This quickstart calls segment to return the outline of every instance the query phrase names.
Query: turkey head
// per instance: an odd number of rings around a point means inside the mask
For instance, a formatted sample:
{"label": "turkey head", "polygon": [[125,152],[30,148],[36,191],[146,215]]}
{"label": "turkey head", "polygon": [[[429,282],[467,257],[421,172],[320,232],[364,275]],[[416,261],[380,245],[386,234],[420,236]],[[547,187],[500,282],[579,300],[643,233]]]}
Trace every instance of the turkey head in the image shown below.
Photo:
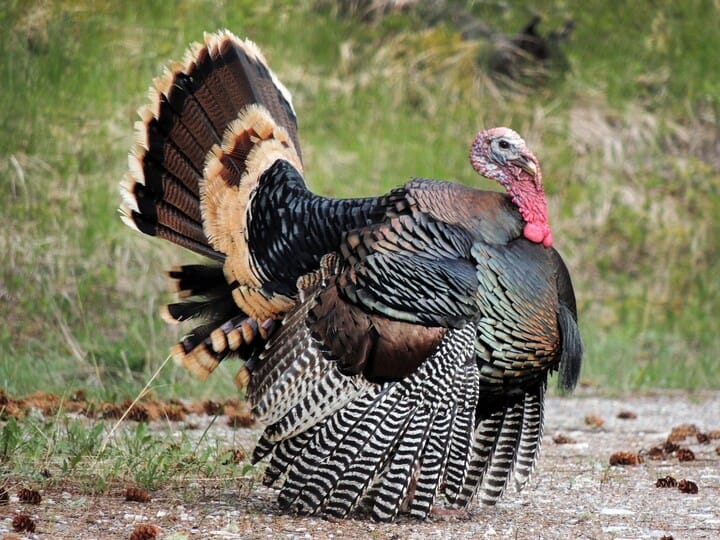
{"label": "turkey head", "polygon": [[518,207],[526,223],[523,230],[523,235],[532,242],[541,243],[548,248],[554,243],[547,216],[547,204],[542,179],[542,175],[537,158],[528,148],[524,140],[514,131],[508,128],[500,127],[479,132],[471,147],[470,160],[475,170],[481,175],[497,181],[507,190],[513,201]]}

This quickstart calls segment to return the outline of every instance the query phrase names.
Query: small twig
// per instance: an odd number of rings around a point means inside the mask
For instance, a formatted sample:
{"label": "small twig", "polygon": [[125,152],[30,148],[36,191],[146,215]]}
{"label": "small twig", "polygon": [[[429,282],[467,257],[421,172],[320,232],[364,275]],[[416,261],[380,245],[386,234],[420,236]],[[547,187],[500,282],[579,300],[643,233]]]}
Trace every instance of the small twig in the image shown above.
{"label": "small twig", "polygon": [[201,436],[198,440],[195,446],[195,450],[194,450],[196,453],[200,445],[206,436],[209,430],[213,425],[217,419],[218,417],[218,413],[216,412],[212,419],[205,429]]}
{"label": "small twig", "polygon": [[113,426],[106,436],[105,436],[98,452],[98,456],[102,454],[110,440],[119,426],[125,419],[132,409],[147,393],[150,387],[150,386],[171,358],[169,354],[162,364],[158,368],[145,385],[130,405],[126,409],[122,415]]}

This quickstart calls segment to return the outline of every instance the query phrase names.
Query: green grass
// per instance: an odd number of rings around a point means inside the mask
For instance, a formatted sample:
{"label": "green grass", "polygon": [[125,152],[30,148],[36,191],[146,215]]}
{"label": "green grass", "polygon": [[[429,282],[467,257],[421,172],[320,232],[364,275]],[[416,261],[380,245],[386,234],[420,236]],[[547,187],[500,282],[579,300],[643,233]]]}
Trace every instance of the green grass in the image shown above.
{"label": "green grass", "polygon": [[257,469],[245,460],[234,456],[233,449],[241,450],[243,445],[236,441],[222,441],[214,437],[207,437],[207,432],[195,432],[185,429],[149,427],[148,423],[126,423],[116,432],[112,423],[102,422],[89,422],[80,418],[70,418],[60,410],[56,416],[48,417],[30,415],[18,421],[11,416],[0,429],[0,469],[3,473],[2,487],[8,489],[13,484],[51,487],[59,483],[89,494],[107,494],[128,486],[136,486],[149,490],[171,487],[181,490],[190,484],[211,483],[217,486],[237,484],[238,479],[256,481]]}
{"label": "green grass", "polygon": [[[157,309],[169,298],[162,270],[193,258],[173,247],[141,237],[121,225],[117,215],[117,184],[124,173],[138,107],[146,102],[146,89],[168,60],[181,58],[187,43],[201,39],[203,32],[225,27],[255,40],[295,98],[309,181],[317,191],[339,197],[384,192],[414,175],[453,179],[487,188],[467,164],[468,145],[477,129],[506,123],[523,133],[543,164],[555,238],[574,275],[587,357],[583,378],[602,388],[625,389],[656,387],[719,388],[720,310],[720,165],[716,147],[720,134],[720,73],[715,65],[720,36],[707,20],[720,9],[713,1],[634,3],[592,1],[581,4],[537,0],[534,7],[545,16],[543,31],[559,26],[567,17],[575,18],[576,30],[565,49],[570,71],[529,92],[512,92],[490,80],[484,66],[490,52],[486,42],[464,42],[448,22],[430,28],[417,13],[394,15],[373,23],[338,17],[332,3],[251,2],[9,2],[0,11],[0,81],[0,191],[3,195],[3,233],[0,237],[0,387],[15,395],[42,389],[64,394],[78,387],[109,398],[134,397],[163,362],[181,331],[161,324]],[[232,395],[233,364],[205,383],[196,383],[179,368],[165,367],[152,385],[157,394],[171,396]],[[496,29],[512,33],[528,20],[531,12],[517,3],[474,2],[471,10]]]}

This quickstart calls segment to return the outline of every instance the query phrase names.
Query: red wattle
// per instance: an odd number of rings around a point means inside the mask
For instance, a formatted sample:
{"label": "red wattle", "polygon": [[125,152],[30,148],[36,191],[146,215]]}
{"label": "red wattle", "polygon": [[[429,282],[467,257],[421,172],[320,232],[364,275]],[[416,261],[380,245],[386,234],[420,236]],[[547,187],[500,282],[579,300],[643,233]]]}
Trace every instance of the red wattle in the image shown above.
{"label": "red wattle", "polygon": [[527,223],[523,230],[523,235],[532,242],[541,243],[546,247],[550,247],[553,242],[553,238],[549,228],[547,225],[540,225],[533,223]]}
{"label": "red wattle", "polygon": [[549,230],[543,241],[543,245],[546,247],[551,247],[553,243],[553,238],[552,234]]}

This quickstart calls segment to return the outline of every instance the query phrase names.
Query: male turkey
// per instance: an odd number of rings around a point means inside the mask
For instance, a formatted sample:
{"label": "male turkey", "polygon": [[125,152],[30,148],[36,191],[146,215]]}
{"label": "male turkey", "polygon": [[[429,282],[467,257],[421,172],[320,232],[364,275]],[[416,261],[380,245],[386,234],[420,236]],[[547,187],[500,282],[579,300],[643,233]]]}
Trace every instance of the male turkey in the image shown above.
{"label": "male turkey", "polygon": [[582,354],[573,289],[567,269],[552,243],[539,164],[518,134],[504,127],[481,131],[474,140],[469,158],[477,173],[500,182],[509,194],[481,191],[451,183],[417,178],[381,197],[335,200],[314,195],[305,186],[295,115],[289,93],[276,78],[255,45],[226,31],[205,37],[205,45],[192,45],[183,63],[173,63],[151,90],[152,103],[140,111],[137,140],[123,187],[122,219],[133,229],[168,240],[212,259],[206,265],[185,265],[169,271],[182,301],[168,305],[165,314],[172,321],[202,320],[171,352],[177,361],[203,379],[228,355],[246,359],[236,381],[244,387],[257,419],[266,426],[252,459],[270,458],[265,475],[266,484],[281,483],[279,503],[297,513],[342,516],[364,509],[378,520],[392,520],[401,512],[425,518],[439,495],[450,505],[466,507],[478,492],[481,501],[493,505],[511,478],[522,489],[536,462],[542,435],[544,393],[549,372],[559,369],[562,388],[571,389],[577,381]]}

